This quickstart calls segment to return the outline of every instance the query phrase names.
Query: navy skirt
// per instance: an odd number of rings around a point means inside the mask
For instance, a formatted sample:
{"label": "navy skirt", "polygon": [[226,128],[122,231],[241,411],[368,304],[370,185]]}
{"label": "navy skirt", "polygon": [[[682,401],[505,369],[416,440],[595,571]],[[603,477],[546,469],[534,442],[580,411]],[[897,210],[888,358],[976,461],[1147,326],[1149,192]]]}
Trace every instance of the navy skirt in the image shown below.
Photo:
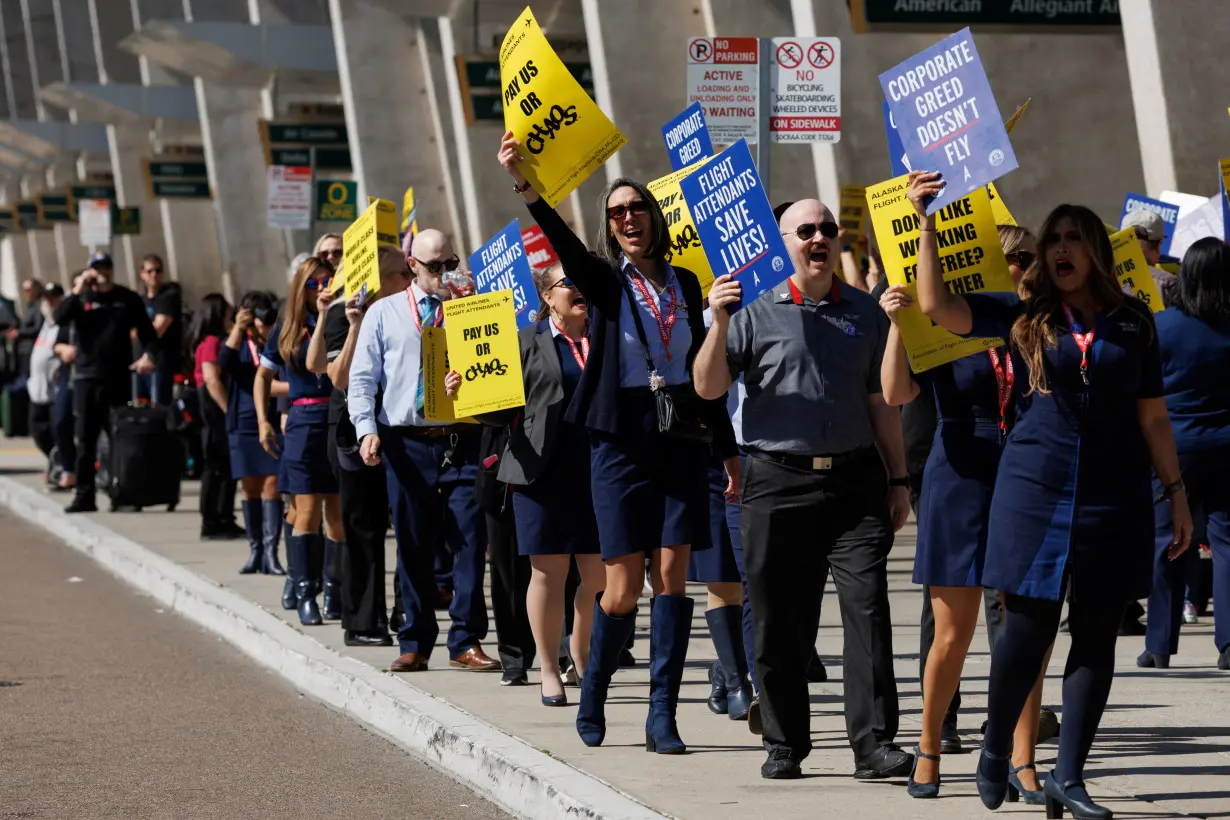
{"label": "navy skirt", "polygon": [[587,437],[584,430],[565,423],[560,431],[560,440],[548,469],[530,485],[511,487],[518,550],[521,555],[560,555],[595,554],[599,552],[598,532],[590,486],[590,456]]}
{"label": "navy skirt", "polygon": [[1001,436],[997,421],[940,420],[924,471],[922,489],[918,507],[918,533],[913,578],[914,583],[934,586],[981,587],[986,555],[990,510],[1001,450]]}
{"label": "navy skirt", "polygon": [[708,478],[708,446],[702,443],[651,433],[617,436],[590,431],[591,485],[602,556],[606,560],[669,546],[690,544],[693,551],[707,549],[711,545]]}
{"label": "navy skirt", "polygon": [[279,488],[281,492],[297,495],[316,494],[333,494],[338,492],[338,485],[328,457],[329,426],[328,421],[328,404],[323,403],[310,405],[292,405],[288,413],[285,435],[280,457]]}
{"label": "navy skirt", "polygon": [[[228,438],[232,479],[279,475],[279,464],[278,459],[266,452],[261,446],[257,429],[241,429],[229,433]],[[283,445],[282,438],[279,434],[277,441],[279,452]]]}
{"label": "navy skirt", "polygon": [[727,522],[727,505],[724,495],[728,482],[725,470],[720,466],[709,465],[708,474],[708,500],[711,549],[695,551],[689,557],[688,581],[703,583],[739,582],[743,580],[736,559],[731,532]]}

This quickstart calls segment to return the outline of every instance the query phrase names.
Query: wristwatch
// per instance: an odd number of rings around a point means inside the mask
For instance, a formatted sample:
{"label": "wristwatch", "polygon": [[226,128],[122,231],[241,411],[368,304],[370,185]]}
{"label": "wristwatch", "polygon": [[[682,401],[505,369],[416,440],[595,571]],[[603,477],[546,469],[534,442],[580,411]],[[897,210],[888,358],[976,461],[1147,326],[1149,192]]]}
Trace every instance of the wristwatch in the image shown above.
{"label": "wristwatch", "polygon": [[529,180],[526,180],[523,185],[518,185],[514,184],[513,189],[516,193],[521,194],[529,190],[532,186]]}
{"label": "wristwatch", "polygon": [[1169,501],[1175,494],[1185,491],[1185,485],[1181,479],[1168,485],[1164,488],[1159,496],[1155,499],[1155,503],[1159,501],[1165,500]]}
{"label": "wristwatch", "polygon": [[890,478],[887,484],[891,487],[897,487],[910,488],[910,482],[908,477],[900,477],[898,478]]}

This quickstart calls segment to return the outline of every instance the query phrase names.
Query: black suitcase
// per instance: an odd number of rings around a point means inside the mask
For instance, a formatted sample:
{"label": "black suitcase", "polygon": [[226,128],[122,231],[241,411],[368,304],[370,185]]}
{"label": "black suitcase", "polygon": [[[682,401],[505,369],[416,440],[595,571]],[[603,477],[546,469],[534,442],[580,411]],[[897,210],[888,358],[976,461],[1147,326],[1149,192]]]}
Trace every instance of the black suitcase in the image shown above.
{"label": "black suitcase", "polygon": [[29,400],[27,390],[23,383],[6,385],[0,398],[0,416],[2,416],[4,434],[8,439],[29,436]]}
{"label": "black suitcase", "polygon": [[139,510],[144,507],[166,505],[169,511],[174,511],[180,499],[180,487],[185,452],[173,416],[174,408],[133,402],[128,405],[112,409],[106,489],[111,501],[111,511],[124,506]]}

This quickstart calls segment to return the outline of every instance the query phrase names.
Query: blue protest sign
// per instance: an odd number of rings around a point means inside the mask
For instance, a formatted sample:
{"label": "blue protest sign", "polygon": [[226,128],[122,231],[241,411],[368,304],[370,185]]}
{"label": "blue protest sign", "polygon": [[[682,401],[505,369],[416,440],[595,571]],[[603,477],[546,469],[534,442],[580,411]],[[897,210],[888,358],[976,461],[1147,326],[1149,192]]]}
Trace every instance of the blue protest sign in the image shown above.
{"label": "blue protest sign", "polygon": [[929,215],[1019,167],[968,27],[880,75],[880,81],[911,168],[941,172],[945,188],[926,205]]}
{"label": "blue protest sign", "polygon": [[746,142],[741,139],[679,183],[705,253],[715,277],[729,274],[742,285],[743,299],[737,307],[748,304],[783,281],[793,271],[789,267],[789,256]]}
{"label": "blue protest sign", "polygon": [[890,164],[890,178],[895,178],[909,173],[909,162],[903,145],[895,126],[890,108],[886,101],[882,101],[883,113]]}
{"label": "blue protest sign", "polygon": [[673,170],[677,171],[702,159],[712,156],[714,151],[705,121],[702,105],[698,102],[693,102],[680,114],[663,126],[662,131]]}
{"label": "blue protest sign", "polygon": [[1172,242],[1177,224],[1180,210],[1178,205],[1150,198],[1141,194],[1129,193],[1125,197],[1118,225],[1122,226],[1123,220],[1130,212],[1141,209],[1151,211],[1161,216],[1164,226],[1164,237],[1160,250],[1162,256],[1169,256]]}
{"label": "blue protest sign", "polygon": [[1223,217],[1223,239],[1230,242],[1230,194],[1227,193],[1224,181],[1221,186],[1221,193]]}
{"label": "blue protest sign", "polygon": [[509,289],[513,291],[515,311],[518,329],[523,329],[537,323],[538,298],[518,223],[515,219],[469,257],[469,263],[478,293]]}

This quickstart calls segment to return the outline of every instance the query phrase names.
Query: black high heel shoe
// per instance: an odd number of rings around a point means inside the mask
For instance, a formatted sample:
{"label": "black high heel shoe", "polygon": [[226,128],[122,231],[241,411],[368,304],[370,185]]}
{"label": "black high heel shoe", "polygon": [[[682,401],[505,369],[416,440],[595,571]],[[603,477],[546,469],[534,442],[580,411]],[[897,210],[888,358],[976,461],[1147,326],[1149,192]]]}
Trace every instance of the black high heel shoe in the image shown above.
{"label": "black high heel shoe", "polygon": [[567,707],[568,701],[566,693],[556,696],[546,696],[543,692],[540,684],[540,698],[543,706],[552,707]]}
{"label": "black high heel shoe", "polygon": [[1019,777],[1020,772],[1027,769],[1037,770],[1034,762],[1030,762],[1021,766],[1012,768],[1009,773],[1008,780],[1009,785],[1006,798],[1007,802],[1014,803],[1021,799],[1025,803],[1031,805],[1041,805],[1046,802],[1043,789],[1031,790],[1024,788]]}
{"label": "black high heel shoe", "polygon": [[[1048,820],[1060,820],[1064,815],[1065,808],[1075,820],[1111,820],[1113,813],[1110,809],[1097,805],[1089,797],[1083,782],[1078,780],[1061,783],[1056,779],[1053,772],[1046,778],[1042,790],[1045,796],[1046,813]],[[1069,795],[1068,789],[1079,788],[1081,794]]]}
{"label": "black high heel shoe", "polygon": [[[976,784],[978,793],[985,807],[991,810],[997,810],[1003,803],[1008,793],[1008,772],[1010,760],[1008,755],[998,756],[987,751],[984,745],[976,773]],[[985,764],[992,764],[995,771],[1003,773],[1000,777],[992,778],[984,774]]]}
{"label": "black high heel shoe", "polygon": [[917,783],[914,778],[919,758],[939,762],[941,756],[921,752],[920,746],[916,745],[914,749],[915,760],[907,782],[907,792],[910,797],[918,799],[932,799],[938,797],[941,783],[941,777],[937,771],[937,780],[933,783]]}

